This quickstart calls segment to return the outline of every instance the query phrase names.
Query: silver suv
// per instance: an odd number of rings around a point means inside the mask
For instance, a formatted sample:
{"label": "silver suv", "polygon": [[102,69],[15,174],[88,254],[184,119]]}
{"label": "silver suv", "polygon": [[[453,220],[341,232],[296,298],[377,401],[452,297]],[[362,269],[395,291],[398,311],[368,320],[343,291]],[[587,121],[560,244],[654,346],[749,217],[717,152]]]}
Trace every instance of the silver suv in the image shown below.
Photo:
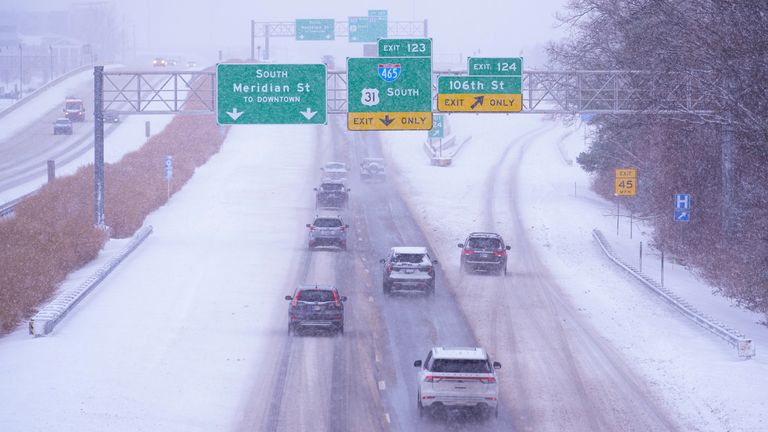
{"label": "silver suv", "polygon": [[460,408],[477,410],[478,414],[498,416],[499,396],[499,387],[495,369],[501,369],[501,363],[491,362],[485,350],[481,348],[454,348],[434,347],[429,352],[424,361],[416,360],[414,366],[420,368],[418,383],[417,406],[421,416],[430,411],[451,408]]}
{"label": "silver suv", "polygon": [[425,247],[393,247],[386,258],[379,260],[384,265],[383,280],[383,294],[389,294],[395,290],[420,290],[428,294],[435,294],[435,271],[434,266],[439,262],[431,259]]}
{"label": "silver suv", "polygon": [[305,225],[309,230],[308,246],[310,250],[317,248],[315,247],[326,246],[337,247],[343,250],[347,250],[347,230],[350,226],[345,224],[340,216],[317,216],[312,223]]}

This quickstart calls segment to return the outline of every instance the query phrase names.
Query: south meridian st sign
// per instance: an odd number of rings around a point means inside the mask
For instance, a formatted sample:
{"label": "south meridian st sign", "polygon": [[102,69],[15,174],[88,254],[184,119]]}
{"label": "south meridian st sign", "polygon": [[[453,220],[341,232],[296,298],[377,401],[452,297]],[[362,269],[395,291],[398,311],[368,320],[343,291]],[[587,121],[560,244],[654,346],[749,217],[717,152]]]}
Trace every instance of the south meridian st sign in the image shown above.
{"label": "south meridian st sign", "polygon": [[375,58],[349,58],[347,63],[348,77],[348,130],[430,130],[432,126],[431,97],[431,57],[377,57]]}
{"label": "south meridian st sign", "polygon": [[217,64],[217,120],[219,124],[326,124],[326,66],[322,64]]}

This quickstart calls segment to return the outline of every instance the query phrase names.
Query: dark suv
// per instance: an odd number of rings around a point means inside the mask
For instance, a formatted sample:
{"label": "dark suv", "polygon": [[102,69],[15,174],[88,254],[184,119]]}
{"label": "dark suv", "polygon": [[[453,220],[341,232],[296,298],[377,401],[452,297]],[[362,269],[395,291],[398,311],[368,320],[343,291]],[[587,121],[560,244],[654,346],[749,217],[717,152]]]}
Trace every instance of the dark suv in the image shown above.
{"label": "dark suv", "polygon": [[344,308],[343,303],[347,300],[346,296],[340,296],[335,287],[330,285],[305,284],[298,287],[293,296],[285,296],[285,299],[291,302],[289,308],[289,321],[288,332],[294,334],[304,328],[317,328],[337,331],[343,335],[344,329]]}
{"label": "dark suv", "polygon": [[460,271],[487,271],[491,270],[507,275],[507,250],[511,250],[510,246],[506,246],[501,236],[494,233],[475,232],[468,235],[464,243],[459,243],[458,247],[463,249],[461,254],[460,263]]}
{"label": "dark suv", "polygon": [[309,238],[308,245],[310,250],[320,246],[325,246],[338,247],[345,251],[347,247],[347,230],[349,226],[345,224],[340,216],[317,216],[312,224],[307,224],[306,227],[309,228]]}
{"label": "dark suv", "polygon": [[384,264],[383,281],[383,294],[389,294],[394,290],[420,290],[428,294],[435,295],[435,271],[434,266],[438,261],[431,259],[425,247],[392,247],[387,257],[379,261]]}
{"label": "dark suv", "polygon": [[350,189],[346,187],[344,181],[342,180],[325,179],[317,188],[313,188],[316,192],[316,208],[329,208],[336,209],[348,207],[348,202]]}

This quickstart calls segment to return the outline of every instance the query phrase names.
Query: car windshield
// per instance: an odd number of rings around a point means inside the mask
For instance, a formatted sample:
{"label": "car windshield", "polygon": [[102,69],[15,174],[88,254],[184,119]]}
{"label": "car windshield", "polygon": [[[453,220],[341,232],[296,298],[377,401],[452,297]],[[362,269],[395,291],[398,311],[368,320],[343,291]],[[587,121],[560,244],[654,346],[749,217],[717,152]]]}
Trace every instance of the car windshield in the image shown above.
{"label": "car windshield", "polygon": [[341,163],[327,163],[325,167],[326,170],[346,170],[346,168],[345,164]]}
{"label": "car windshield", "polygon": [[321,184],[321,189],[325,190],[326,191],[340,191],[343,189],[343,185],[338,183],[327,183],[322,185]]}
{"label": "car windshield", "polygon": [[81,102],[67,102],[66,105],[66,109],[69,110],[78,110],[81,108],[82,104]]}
{"label": "car windshield", "polygon": [[501,249],[501,240],[494,238],[485,238],[479,237],[477,238],[470,238],[468,242],[468,248],[473,249],[481,249],[496,250]]}
{"label": "car windshield", "polygon": [[398,263],[426,264],[428,262],[426,256],[422,254],[397,254],[393,257],[392,261]]}
{"label": "car windshield", "polygon": [[314,225],[315,227],[326,228],[333,228],[342,226],[341,220],[334,218],[319,218],[315,220]]}
{"label": "car windshield", "polygon": [[298,295],[298,301],[307,302],[326,302],[334,300],[333,292],[330,290],[312,289],[307,290],[301,290]]}
{"label": "car windshield", "polygon": [[490,373],[491,369],[487,360],[467,359],[434,359],[429,370],[433,372],[458,373]]}

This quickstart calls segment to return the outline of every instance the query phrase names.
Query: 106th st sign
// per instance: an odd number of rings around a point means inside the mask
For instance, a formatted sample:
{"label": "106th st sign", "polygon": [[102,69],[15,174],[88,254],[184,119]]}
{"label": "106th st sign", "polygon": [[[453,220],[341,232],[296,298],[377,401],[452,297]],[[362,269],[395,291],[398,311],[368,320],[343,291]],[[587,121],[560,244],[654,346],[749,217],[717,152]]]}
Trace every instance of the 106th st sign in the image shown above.
{"label": "106th st sign", "polygon": [[219,124],[326,124],[326,66],[322,64],[217,64],[217,120]]}

